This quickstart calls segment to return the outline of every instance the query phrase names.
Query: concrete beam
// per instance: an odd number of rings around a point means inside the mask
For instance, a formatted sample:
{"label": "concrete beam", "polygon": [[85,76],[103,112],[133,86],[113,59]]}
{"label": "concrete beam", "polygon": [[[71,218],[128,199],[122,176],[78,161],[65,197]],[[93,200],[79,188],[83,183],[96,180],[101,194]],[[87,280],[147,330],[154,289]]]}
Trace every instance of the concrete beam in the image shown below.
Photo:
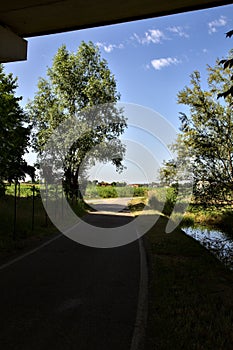
{"label": "concrete beam", "polygon": [[27,41],[23,39],[7,28],[1,25],[0,26],[0,61],[1,63],[25,60],[27,59]]}

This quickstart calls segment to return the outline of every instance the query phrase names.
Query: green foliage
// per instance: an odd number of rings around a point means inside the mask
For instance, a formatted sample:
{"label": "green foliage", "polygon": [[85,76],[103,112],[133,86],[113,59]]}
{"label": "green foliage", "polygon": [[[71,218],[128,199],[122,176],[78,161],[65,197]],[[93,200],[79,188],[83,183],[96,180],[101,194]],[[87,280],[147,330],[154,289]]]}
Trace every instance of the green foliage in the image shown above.
{"label": "green foliage", "polygon": [[159,172],[161,183],[168,186],[173,182],[177,180],[176,175],[177,177],[177,166],[175,161],[174,160],[170,160],[166,162],[165,161]]}
{"label": "green foliage", "polygon": [[[14,189],[15,187],[13,183],[11,186],[6,186],[6,195],[0,199],[0,219],[1,223],[0,228],[0,255],[6,253],[6,251],[10,253],[22,248],[27,247],[36,242],[35,238],[41,238],[45,236],[57,233],[57,228],[52,224],[47,215],[43,203],[39,194],[39,185],[35,186],[34,209],[34,220],[33,217],[33,202],[32,191],[33,185],[29,184],[20,184],[20,193],[17,185],[16,212],[16,227],[15,238],[13,234],[14,220],[14,208],[15,204]],[[69,204],[73,211],[79,216],[83,216],[86,212],[86,205],[82,200],[72,201],[70,199]],[[58,216],[63,216],[63,209],[61,201],[57,200],[56,204],[54,205],[55,215]],[[33,221],[33,229],[32,226],[32,219]]]}
{"label": "green foliage", "polygon": [[176,165],[180,168],[192,175],[194,183],[194,194],[196,199],[202,202],[210,202],[214,200],[228,200],[229,194],[233,187],[233,120],[231,104],[231,96],[228,96],[222,104],[217,100],[219,91],[227,89],[230,85],[230,70],[221,68],[218,59],[214,67],[207,66],[208,76],[208,90],[204,90],[201,85],[201,79],[200,74],[197,70],[191,74],[190,87],[186,87],[178,93],[178,103],[185,105],[189,108],[189,113],[180,113],[181,131],[177,138],[177,142],[172,147],[177,154]]}
{"label": "green foliage", "polygon": [[133,187],[125,185],[124,187],[120,182],[118,187],[118,185],[110,186],[100,186],[92,184],[88,184],[84,196],[86,198],[99,198],[97,197],[106,198],[127,197],[143,197],[147,195],[148,189],[144,187],[133,188]]}
{"label": "green foliage", "polygon": [[232,227],[233,219],[233,213],[232,209],[229,209],[224,211],[221,219],[219,223],[218,222],[218,227],[220,227],[223,231],[229,233],[233,238],[233,225]]}
{"label": "green foliage", "polygon": [[[33,194],[33,186],[35,186],[35,195],[38,196],[39,196],[39,185],[35,185],[23,183],[21,183],[17,185],[17,196],[24,197],[31,197]],[[5,191],[6,195],[10,195],[14,196],[15,190],[15,188],[14,184],[10,184],[12,185],[6,185],[5,187]]]}
{"label": "green foliage", "polygon": [[34,225],[34,229],[32,232],[32,197],[24,197],[17,199],[16,224],[16,241],[14,241],[13,236],[14,210],[14,196],[10,195],[6,195],[5,197],[0,199],[0,218],[1,222],[0,231],[0,253],[6,249],[10,251],[15,248],[16,248],[15,243],[19,248],[23,244],[24,240],[31,238],[34,236],[42,236],[51,233],[55,233],[56,229],[49,223],[49,227],[45,227],[45,211],[42,202],[40,198],[36,198],[34,204],[35,208]]}
{"label": "green foliage", "polygon": [[[125,150],[119,138],[127,125],[122,110],[116,109],[114,105],[120,97],[117,91],[115,78],[109,69],[106,60],[102,59],[98,47],[91,42],[87,43],[82,42],[76,53],[69,52],[64,45],[59,48],[54,58],[52,67],[47,70],[47,78],[40,78],[38,85],[38,90],[34,98],[27,107],[30,118],[34,125],[34,148],[41,154],[51,134],[63,121],[69,120],[70,124],[66,131],[69,135],[61,135],[61,149],[57,149],[56,153],[63,152],[64,144],[74,141],[65,156],[65,160],[62,165],[64,173],[64,180],[66,192],[71,196],[81,196],[80,187],[80,178],[84,176],[87,168],[98,160],[103,162],[111,161],[119,171],[123,168],[121,162]],[[107,106],[101,109],[102,105]]]}
{"label": "green foliage", "polygon": [[[223,68],[226,69],[232,69],[233,65],[233,58],[230,56],[229,58],[221,60],[219,63],[219,64],[223,65]],[[231,83],[231,86],[227,88],[224,92],[220,92],[218,95],[218,98],[221,97],[227,98],[229,96],[233,97],[233,86]],[[226,32],[226,38],[231,38],[233,34],[233,30]],[[233,75],[232,74],[230,80],[232,83],[233,77]]]}
{"label": "green foliage", "polygon": [[128,204],[128,207],[131,213],[132,213],[137,216],[138,215],[140,215],[140,212],[143,211],[146,205],[146,199],[144,198],[138,198],[137,197],[133,198]]}
{"label": "green foliage", "polygon": [[177,189],[174,187],[168,187],[166,191],[166,197],[164,205],[162,212],[164,215],[169,216],[170,216],[174,208],[174,206],[177,200]]}
{"label": "green foliage", "polygon": [[116,188],[112,186],[103,187],[99,186],[98,188],[97,186],[98,194],[101,198],[117,198],[118,196],[118,194]]}
{"label": "green foliage", "polygon": [[187,236],[178,228],[170,234],[164,234],[167,223],[167,218],[161,216],[154,226],[146,236],[148,242],[147,247],[150,259],[151,273],[150,278],[149,309],[145,347],[147,350],[162,349],[166,350],[173,349],[207,349],[232,349],[232,336],[233,302],[232,298],[233,288],[233,277],[232,272],[228,270],[208,251],[192,238]]}
{"label": "green foliage", "polygon": [[86,188],[85,191],[85,193],[83,193],[83,197],[86,199],[93,198],[97,198],[99,197],[97,185],[95,184],[89,183]]}
{"label": "green foliage", "polygon": [[148,191],[148,189],[144,187],[136,187],[135,189],[134,187],[133,196],[138,197],[143,197],[147,195]]}
{"label": "green foliage", "polygon": [[70,205],[72,209],[78,217],[79,217],[83,216],[86,212],[87,207],[83,200],[84,199],[78,199],[74,201],[70,201]]}
{"label": "green foliage", "polygon": [[195,220],[193,216],[194,215],[190,215],[184,214],[186,215],[182,216],[181,226],[184,227],[191,227],[195,225]]}
{"label": "green foliage", "polygon": [[25,123],[27,120],[27,116],[24,112],[19,103],[22,98],[15,96],[17,85],[17,78],[13,78],[12,74],[5,75],[3,65],[0,64],[0,180],[1,184],[5,180],[16,181],[25,177],[25,170],[27,165],[23,158],[24,153],[26,152],[29,145],[30,127],[26,127]]}
{"label": "green foliage", "polygon": [[134,189],[132,187],[128,186],[127,185],[123,186],[120,185],[115,187],[117,191],[118,197],[132,197],[134,194]]}
{"label": "green foliage", "polygon": [[[187,205],[187,200],[189,203],[189,199],[188,199],[186,194],[184,193],[180,193],[178,197],[178,186],[179,185],[175,184],[174,185],[161,187],[159,188],[153,189],[149,192],[149,196],[148,203],[151,209],[154,209],[158,211],[167,216],[169,216],[173,213],[173,215],[178,215],[178,213],[182,213]],[[176,213],[173,212],[174,208],[174,207],[176,203]]]}
{"label": "green foliage", "polygon": [[208,205],[208,207],[202,204],[192,203],[189,207],[184,216],[182,222],[182,226],[190,226],[189,220],[193,224],[207,227],[211,229],[219,229],[224,232],[233,237],[233,228],[232,224],[233,220],[233,213],[231,205],[220,205],[222,204],[214,205]]}
{"label": "green foliage", "polygon": [[170,216],[173,211],[175,205],[177,201],[178,190],[178,186],[172,186],[168,187],[164,187],[157,189],[153,189],[149,194],[149,196],[148,203],[151,209],[153,209],[157,210],[161,212],[166,216]]}

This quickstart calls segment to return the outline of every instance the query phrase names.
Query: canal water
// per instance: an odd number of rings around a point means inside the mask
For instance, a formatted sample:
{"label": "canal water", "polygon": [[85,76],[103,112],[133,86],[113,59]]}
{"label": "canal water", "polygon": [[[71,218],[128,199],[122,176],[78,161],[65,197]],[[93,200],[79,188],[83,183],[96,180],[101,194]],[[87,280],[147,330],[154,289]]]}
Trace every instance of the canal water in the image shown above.
{"label": "canal water", "polygon": [[229,268],[233,271],[233,237],[228,236],[226,233],[217,230],[213,230],[208,228],[199,226],[195,227],[183,227],[182,230],[188,235],[192,237],[198,241],[209,250],[221,261]]}

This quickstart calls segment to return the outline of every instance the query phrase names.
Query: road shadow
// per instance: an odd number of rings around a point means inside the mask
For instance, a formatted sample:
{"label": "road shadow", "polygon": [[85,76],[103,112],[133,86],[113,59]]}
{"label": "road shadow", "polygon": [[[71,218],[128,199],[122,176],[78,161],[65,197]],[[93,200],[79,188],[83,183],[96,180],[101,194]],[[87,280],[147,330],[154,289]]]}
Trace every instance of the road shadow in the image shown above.
{"label": "road shadow", "polygon": [[114,213],[106,213],[102,211],[101,212],[93,211],[94,212],[89,212],[89,213],[82,217],[82,220],[89,224],[93,226],[107,228],[111,228],[118,227],[126,225],[134,219],[133,215],[132,217],[130,213],[131,212],[123,213],[118,212]]}
{"label": "road shadow", "polygon": [[111,203],[107,203],[93,204],[89,203],[88,206],[90,208],[89,211],[92,212],[102,212],[119,213],[130,213],[130,210],[128,206],[117,204]]}

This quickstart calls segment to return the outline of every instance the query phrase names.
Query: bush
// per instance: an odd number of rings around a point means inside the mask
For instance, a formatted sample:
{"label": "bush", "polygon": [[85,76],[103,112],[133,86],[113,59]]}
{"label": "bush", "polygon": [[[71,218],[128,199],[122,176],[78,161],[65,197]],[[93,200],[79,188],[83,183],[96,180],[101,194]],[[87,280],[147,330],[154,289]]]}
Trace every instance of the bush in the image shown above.
{"label": "bush", "polygon": [[223,212],[218,224],[216,225],[221,229],[228,233],[229,235],[233,236],[233,229],[232,225],[233,219],[233,211],[228,209]]}
{"label": "bush", "polygon": [[105,198],[114,198],[118,197],[117,191],[116,191],[115,187],[109,186],[105,186],[107,187],[98,187],[98,193],[100,197]]}
{"label": "bush", "polygon": [[148,191],[148,189],[144,187],[137,187],[135,188],[134,189],[133,196],[138,197],[143,197],[147,195]]}
{"label": "bush", "polygon": [[195,224],[195,220],[194,216],[190,213],[185,214],[187,215],[182,216],[182,219],[181,226],[186,227],[194,226]]}
{"label": "bush", "polygon": [[166,199],[162,213],[165,215],[170,216],[172,212],[177,199],[177,194],[178,192],[176,187],[171,187],[167,189],[166,195]]}

